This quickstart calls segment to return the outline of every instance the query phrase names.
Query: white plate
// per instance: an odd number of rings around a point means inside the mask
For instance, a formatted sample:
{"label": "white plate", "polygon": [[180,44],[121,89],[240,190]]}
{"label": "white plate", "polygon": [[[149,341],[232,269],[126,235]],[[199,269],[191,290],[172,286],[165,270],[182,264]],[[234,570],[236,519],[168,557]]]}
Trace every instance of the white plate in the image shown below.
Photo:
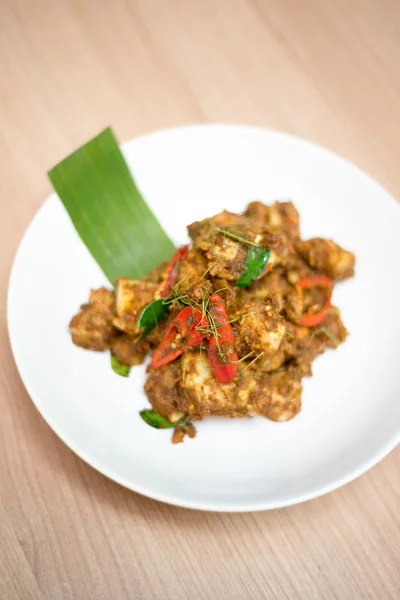
{"label": "white plate", "polygon": [[144,367],[135,368],[128,379],[116,376],[109,367],[109,355],[84,351],[72,345],[67,326],[71,317],[88,297],[89,289],[108,283],[78,237],[58,198],[53,195],[40,209],[26,233],[17,254],[11,275],[8,303],[9,330],[13,351],[22,379],[37,408],[59,437],[90,465],[126,487],[162,501],[193,508],[224,511],[252,511],[289,505],[327,493],[363,473],[388,453],[400,439],[400,372],[398,361],[400,322],[396,312],[400,304],[400,211],[392,197],[373,180],[350,163],[306,141],[282,133],[249,127],[212,125],[188,127],[164,131],[130,141],[122,149],[149,204],[176,243],[186,242],[186,225],[224,209],[241,211],[249,200],[292,199],[300,211],[303,237],[328,236],[357,254],[356,277],[336,287],[334,299],[351,334],[343,346],[316,359],[313,377],[304,380],[303,411],[288,423],[275,423],[262,418],[243,420],[208,419],[198,425],[198,437],[176,446],[170,444],[171,432],[152,429],[143,422],[137,412],[148,404],[143,391]]}

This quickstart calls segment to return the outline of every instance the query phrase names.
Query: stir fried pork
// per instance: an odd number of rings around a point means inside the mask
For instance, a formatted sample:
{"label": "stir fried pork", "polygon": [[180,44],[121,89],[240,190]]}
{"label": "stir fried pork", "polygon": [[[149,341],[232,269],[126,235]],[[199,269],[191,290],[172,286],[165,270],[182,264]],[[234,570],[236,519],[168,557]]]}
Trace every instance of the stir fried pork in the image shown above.
{"label": "stir fried pork", "polygon": [[110,348],[110,343],[114,330],[112,322],[115,314],[115,301],[113,292],[101,287],[100,289],[91,291],[90,296],[89,303],[82,305],[79,313],[73,317],[69,325],[73,342],[77,345],[89,350],[101,351]]}
{"label": "stir fried pork", "polygon": [[314,238],[307,241],[301,241],[297,243],[296,248],[299,254],[308,262],[310,266],[336,280],[342,280],[352,276],[354,273],[355,257],[352,253],[343,249],[331,240],[320,238]]}
{"label": "stir fried pork", "polygon": [[[176,277],[168,293],[169,316],[144,336],[138,326],[139,315],[150,302],[165,295],[166,282],[172,283],[167,261],[140,282],[121,277],[115,282],[115,293],[102,288],[91,292],[89,301],[70,322],[73,343],[94,350],[110,349],[119,361],[129,366],[140,364],[148,353],[157,347],[149,367],[145,390],[154,411],[174,424],[185,422],[174,434],[173,443],[182,442],[185,435],[192,437],[196,434],[191,423],[210,416],[243,417],[263,416],[275,421],[285,421],[294,417],[301,408],[302,377],[312,375],[312,362],[328,348],[335,348],[346,339],[347,333],[337,308],[330,304],[334,281],[354,275],[355,256],[330,240],[319,238],[301,241],[299,215],[292,202],[276,202],[269,207],[258,201],[250,203],[242,215],[224,211],[213,217],[188,225],[191,247],[180,254]],[[250,277],[245,285],[241,280],[244,272]],[[261,263],[260,257],[267,252],[267,262]]]}

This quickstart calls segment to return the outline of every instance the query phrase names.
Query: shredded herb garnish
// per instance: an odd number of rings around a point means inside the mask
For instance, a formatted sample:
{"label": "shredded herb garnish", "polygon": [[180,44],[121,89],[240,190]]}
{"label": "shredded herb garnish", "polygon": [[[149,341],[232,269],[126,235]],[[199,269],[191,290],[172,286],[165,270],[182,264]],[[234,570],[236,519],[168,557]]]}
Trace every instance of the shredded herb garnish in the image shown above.
{"label": "shredded herb garnish", "polygon": [[217,228],[216,227],[216,231],[223,234],[225,236],[245,244],[257,247],[261,247],[257,243],[253,242],[247,238],[243,237],[241,234],[239,235],[227,229]]}
{"label": "shredded herb garnish", "polygon": [[340,340],[326,327],[322,327],[317,330],[318,333],[322,333],[323,334],[327,337],[337,346],[340,344]]}
{"label": "shredded herb garnish", "polygon": [[243,373],[246,369],[250,367],[256,361],[264,356],[264,351],[261,352],[261,353],[257,355],[254,359],[243,368],[241,372]]}

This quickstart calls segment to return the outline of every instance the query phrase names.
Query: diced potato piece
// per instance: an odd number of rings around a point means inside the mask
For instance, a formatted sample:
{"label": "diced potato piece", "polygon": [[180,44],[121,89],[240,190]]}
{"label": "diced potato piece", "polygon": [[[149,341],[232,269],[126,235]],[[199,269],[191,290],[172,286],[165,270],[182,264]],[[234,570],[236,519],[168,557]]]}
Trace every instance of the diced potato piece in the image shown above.
{"label": "diced potato piece", "polygon": [[139,316],[144,307],[152,301],[157,288],[157,284],[149,281],[130,280],[129,278],[122,277],[117,279],[115,283],[116,305],[116,310],[117,316],[114,320],[113,323],[116,328],[129,334],[134,335],[138,333],[136,324]]}
{"label": "diced potato piece", "polygon": [[116,297],[116,311],[118,316],[122,316],[127,313],[131,314],[134,313],[136,314],[142,310],[143,306],[152,301],[153,294],[157,287],[157,285],[152,282],[136,280],[131,280],[124,277],[120,277],[115,281]]}

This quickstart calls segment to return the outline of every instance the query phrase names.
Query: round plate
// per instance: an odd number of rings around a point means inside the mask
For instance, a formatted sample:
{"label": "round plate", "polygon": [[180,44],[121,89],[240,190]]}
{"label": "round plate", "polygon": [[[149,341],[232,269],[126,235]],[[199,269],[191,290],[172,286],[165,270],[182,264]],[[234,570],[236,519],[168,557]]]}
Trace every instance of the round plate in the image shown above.
{"label": "round plate", "polygon": [[68,332],[69,319],[88,298],[89,290],[108,283],[80,240],[58,198],[54,194],[43,205],[26,232],[15,259],[9,287],[8,308],[9,331],[14,355],[25,386],[43,417],[66,444],[93,467],[123,485],[153,498],[186,507],[223,511],[250,511],[286,506],[321,495],[357,477],[386,455],[398,443],[400,431],[400,374],[397,351],[400,338],[400,322],[393,309],[400,306],[398,267],[400,260],[400,209],[386,191],[355,166],[314,144],[285,134],[250,127],[210,125],[173,129],[134,139],[122,147],[144,196],[176,244],[187,242],[186,225],[225,209],[241,212],[249,200],[273,201],[291,199],[300,211],[302,237],[322,236],[331,238],[357,254],[356,277],[337,286],[333,300],[340,308],[350,336],[336,351],[329,351],[315,361],[313,377],[304,379],[303,410],[291,422],[275,423],[263,418],[235,420],[209,419],[198,424],[198,437],[175,446],[171,444],[171,432],[152,429],[140,419],[139,410],[149,405],[143,391],[144,367],[134,367],[128,380],[115,375],[109,365],[109,354],[85,351],[73,345]]}

